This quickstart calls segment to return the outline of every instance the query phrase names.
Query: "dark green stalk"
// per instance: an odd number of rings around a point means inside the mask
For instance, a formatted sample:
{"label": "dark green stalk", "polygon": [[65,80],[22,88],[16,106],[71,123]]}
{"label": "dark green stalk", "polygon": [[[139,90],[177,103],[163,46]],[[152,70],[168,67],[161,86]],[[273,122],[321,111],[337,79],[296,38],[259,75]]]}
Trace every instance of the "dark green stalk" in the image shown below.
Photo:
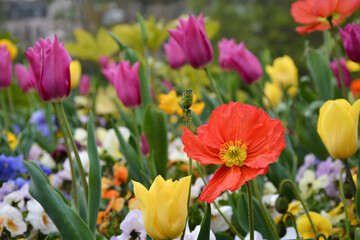
{"label": "dark green stalk", "polygon": [[248,210],[249,224],[250,236],[250,240],[254,240],[254,214],[253,210],[252,195],[250,183],[247,180],[246,185],[248,200]]}
{"label": "dark green stalk", "polygon": [[216,86],[215,81],[209,71],[208,68],[204,68],[205,71],[210,81],[211,86],[216,95],[218,100],[220,104],[220,105],[224,104],[224,103],[221,96],[219,91]]}
{"label": "dark green stalk", "polygon": [[348,159],[344,159],[346,160],[343,160],[346,172],[347,177],[350,185],[353,196],[356,196],[356,186],[353,180],[351,172],[348,161]]}
{"label": "dark green stalk", "polygon": [[345,217],[346,232],[347,238],[345,239],[349,239],[350,235],[350,232],[349,219],[346,204],[344,191],[343,186],[342,178],[345,167],[344,166],[341,168],[339,181],[340,183],[340,188],[341,196],[344,207]]}

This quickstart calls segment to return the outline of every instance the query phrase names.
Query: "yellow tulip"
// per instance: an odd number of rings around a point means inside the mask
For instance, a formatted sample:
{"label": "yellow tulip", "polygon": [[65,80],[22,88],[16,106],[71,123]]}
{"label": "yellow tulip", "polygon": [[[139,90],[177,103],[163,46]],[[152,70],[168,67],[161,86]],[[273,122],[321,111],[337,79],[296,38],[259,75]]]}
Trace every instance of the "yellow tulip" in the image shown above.
{"label": "yellow tulip", "polygon": [[149,190],[148,190],[140,183],[133,181],[135,195],[139,203],[142,213],[144,221],[144,226],[147,234],[155,240],[166,239],[172,239],[180,237],[185,226],[188,212],[187,211],[187,202],[189,191],[191,176],[184,177],[180,181],[164,180],[159,174],[154,181]]}
{"label": "yellow tulip", "polygon": [[265,84],[264,93],[263,102],[266,107],[275,107],[281,102],[283,95],[283,93],[279,86],[273,83],[267,82]]}
{"label": "yellow tulip", "polygon": [[78,86],[80,81],[82,71],[81,70],[81,65],[79,61],[77,60],[73,60],[72,62],[71,60],[70,66],[71,84],[71,88],[74,88]]}
{"label": "yellow tulip", "polygon": [[338,99],[336,100],[330,100],[325,103],[320,109],[319,117],[318,122],[317,131],[331,156],[336,159],[346,159],[350,157],[356,153],[358,146],[358,120],[360,109],[360,100],[358,100],[352,105],[344,99]]}
{"label": "yellow tulip", "polygon": [[360,71],[360,64],[352,61],[350,60],[349,59],[346,63],[346,65],[350,72],[356,72]]}
{"label": "yellow tulip", "polygon": [[[327,238],[332,232],[332,226],[329,220],[323,217],[319,214],[315,212],[309,212],[310,217],[313,222],[313,223],[318,234],[320,233],[324,234]],[[306,214],[304,214],[297,219],[297,225],[298,231],[302,238],[307,239],[311,238],[315,238],[315,235],[312,229],[311,224]],[[325,238],[321,238],[319,239],[323,239]]]}
{"label": "yellow tulip", "polygon": [[0,39],[0,46],[6,45],[7,50],[11,53],[10,54],[11,59],[13,59],[17,56],[18,52],[18,50],[15,44],[13,44],[10,40],[6,39]]}
{"label": "yellow tulip", "polygon": [[285,55],[285,56],[274,59],[273,66],[267,65],[266,67],[266,71],[270,77],[272,81],[280,87],[284,88],[284,89],[288,88],[288,93],[293,97],[297,94],[298,78],[298,71],[293,61],[289,56]]}

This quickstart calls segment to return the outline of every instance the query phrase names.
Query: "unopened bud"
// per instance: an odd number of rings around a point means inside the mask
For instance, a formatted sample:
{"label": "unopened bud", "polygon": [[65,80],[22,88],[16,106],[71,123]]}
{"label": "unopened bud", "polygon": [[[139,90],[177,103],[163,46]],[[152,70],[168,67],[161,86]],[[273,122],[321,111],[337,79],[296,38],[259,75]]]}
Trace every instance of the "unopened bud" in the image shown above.
{"label": "unopened bud", "polygon": [[286,198],[279,196],[276,201],[275,204],[275,209],[280,213],[285,214],[287,211],[289,204],[288,200]]}
{"label": "unopened bud", "polygon": [[182,100],[182,104],[184,109],[189,109],[192,105],[193,99],[192,90],[190,89],[187,89],[183,90]]}
{"label": "unopened bud", "polygon": [[280,221],[276,226],[276,231],[278,235],[280,238],[284,237],[287,231],[287,230],[286,226],[284,222]]}

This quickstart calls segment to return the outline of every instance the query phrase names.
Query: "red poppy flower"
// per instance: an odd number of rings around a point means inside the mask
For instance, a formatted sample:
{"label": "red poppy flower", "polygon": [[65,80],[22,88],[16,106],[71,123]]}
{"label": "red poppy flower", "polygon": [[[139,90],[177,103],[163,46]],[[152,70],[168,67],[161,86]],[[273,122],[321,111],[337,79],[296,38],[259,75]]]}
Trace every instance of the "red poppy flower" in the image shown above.
{"label": "red poppy flower", "polygon": [[229,190],[234,191],[240,188],[245,182],[256,178],[259,174],[263,175],[267,173],[269,164],[275,162],[281,154],[282,150],[286,147],[284,135],[285,131],[280,121],[275,119],[271,119],[266,112],[253,106],[230,102],[228,105],[224,104],[215,109],[212,113],[208,124],[201,126],[197,129],[197,136],[185,127],[182,140],[188,157],[193,159],[203,164],[223,164],[216,172],[204,190],[199,198],[200,202],[205,201],[209,203],[213,202],[223,191]]}
{"label": "red poppy flower", "polygon": [[291,9],[291,13],[295,21],[302,24],[306,24],[306,26],[296,28],[296,31],[301,34],[305,33],[309,33],[314,31],[319,30],[319,31],[328,29],[331,27],[328,20],[331,16],[333,26],[337,25],[343,20],[355,12],[360,5],[360,0],[301,0],[292,4]]}

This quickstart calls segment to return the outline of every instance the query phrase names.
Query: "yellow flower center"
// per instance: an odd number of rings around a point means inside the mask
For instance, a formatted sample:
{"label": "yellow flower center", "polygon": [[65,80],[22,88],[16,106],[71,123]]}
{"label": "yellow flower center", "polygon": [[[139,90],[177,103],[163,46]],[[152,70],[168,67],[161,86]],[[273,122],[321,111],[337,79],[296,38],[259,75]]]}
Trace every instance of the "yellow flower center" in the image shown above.
{"label": "yellow flower center", "polygon": [[8,230],[9,229],[12,231],[16,231],[18,227],[17,226],[10,218],[7,223]]}
{"label": "yellow flower center", "polygon": [[4,164],[4,168],[8,168],[8,164]]}
{"label": "yellow flower center", "polygon": [[231,167],[234,165],[240,166],[244,165],[243,161],[247,158],[247,151],[246,153],[247,148],[248,147],[239,140],[235,141],[236,142],[231,141],[224,143],[221,148],[219,154],[219,158],[224,162],[227,167]]}

